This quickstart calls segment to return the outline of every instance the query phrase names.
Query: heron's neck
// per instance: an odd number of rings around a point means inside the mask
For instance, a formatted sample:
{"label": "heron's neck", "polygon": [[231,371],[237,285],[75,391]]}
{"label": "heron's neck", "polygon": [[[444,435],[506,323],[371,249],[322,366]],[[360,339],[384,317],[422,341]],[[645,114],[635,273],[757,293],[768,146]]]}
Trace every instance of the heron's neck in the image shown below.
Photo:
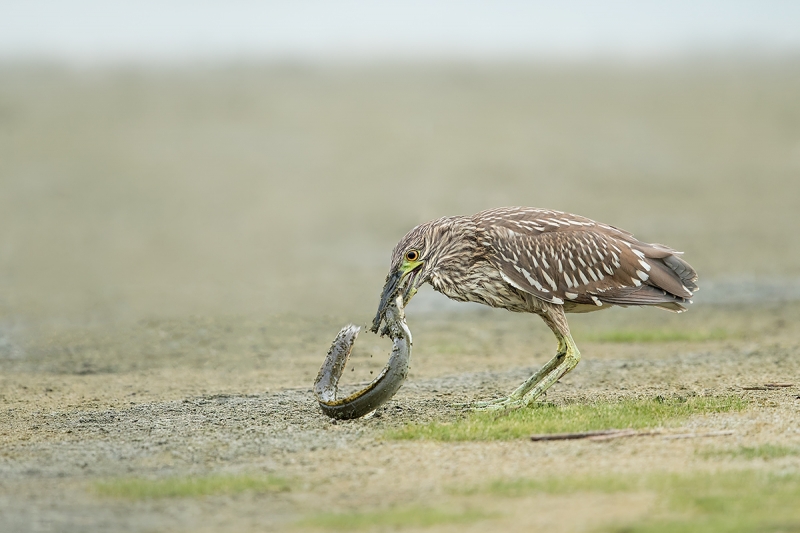
{"label": "heron's neck", "polygon": [[483,258],[476,235],[476,226],[471,220],[465,217],[451,218],[437,229],[438,234],[435,238],[438,243],[439,249],[436,256],[436,265],[432,272],[430,281],[433,288],[451,297],[456,297],[460,292],[459,287],[464,285],[471,276],[472,267],[475,262]]}

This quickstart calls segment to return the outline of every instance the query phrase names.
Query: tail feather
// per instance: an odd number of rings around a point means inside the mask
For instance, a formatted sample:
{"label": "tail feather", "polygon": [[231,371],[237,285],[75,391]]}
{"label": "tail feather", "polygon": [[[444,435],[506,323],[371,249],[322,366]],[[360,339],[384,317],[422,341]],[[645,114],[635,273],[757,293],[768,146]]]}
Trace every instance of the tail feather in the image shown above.
{"label": "tail feather", "polygon": [[684,297],[689,297],[693,294],[691,288],[687,287],[680,275],[667,263],[666,259],[650,259],[646,262],[651,266],[647,283],[652,285],[674,295]]}
{"label": "tail feather", "polygon": [[649,273],[651,283],[658,287],[680,296],[690,296],[699,289],[696,284],[697,273],[687,262],[680,257],[682,253],[661,244],[638,243],[636,247],[644,254],[651,269]]}
{"label": "tail feather", "polygon": [[645,245],[636,247],[645,253],[645,260],[650,267],[648,274],[648,278],[641,286],[628,288],[617,292],[610,292],[597,296],[602,301],[611,304],[624,306],[631,305],[639,306],[650,305],[674,312],[681,312],[686,310],[685,306],[691,303],[690,298],[698,288],[696,283],[697,275],[693,268],[685,261],[676,255],[678,253],[662,245]]}
{"label": "tail feather", "polygon": [[699,289],[696,283],[698,277],[696,271],[683,259],[675,255],[671,255],[666,257],[662,260],[680,279],[685,287],[687,287],[691,292],[695,292]]}
{"label": "tail feather", "polygon": [[599,296],[600,300],[607,303],[617,305],[633,305],[637,306],[646,305],[653,305],[667,309],[681,311],[686,309],[682,304],[688,304],[689,300],[685,298],[675,295],[654,286],[645,284],[626,293],[613,295],[605,295]]}

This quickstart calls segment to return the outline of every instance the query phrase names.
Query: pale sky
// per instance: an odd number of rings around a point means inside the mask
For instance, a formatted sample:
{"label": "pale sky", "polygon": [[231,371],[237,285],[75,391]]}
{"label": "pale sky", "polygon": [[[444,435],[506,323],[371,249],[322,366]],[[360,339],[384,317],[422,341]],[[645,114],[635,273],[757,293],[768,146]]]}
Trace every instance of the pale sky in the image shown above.
{"label": "pale sky", "polygon": [[481,60],[533,58],[549,59],[609,57],[640,58],[679,56],[696,53],[797,54],[800,50],[800,1],[759,1],[715,0],[655,2],[630,0],[604,1],[566,0],[549,2],[533,1],[407,0],[402,1],[316,0],[267,1],[149,0],[128,1],[100,0],[0,0],[0,60],[46,59],[72,63],[155,62],[244,59],[367,60],[395,59],[408,60],[452,59]]}

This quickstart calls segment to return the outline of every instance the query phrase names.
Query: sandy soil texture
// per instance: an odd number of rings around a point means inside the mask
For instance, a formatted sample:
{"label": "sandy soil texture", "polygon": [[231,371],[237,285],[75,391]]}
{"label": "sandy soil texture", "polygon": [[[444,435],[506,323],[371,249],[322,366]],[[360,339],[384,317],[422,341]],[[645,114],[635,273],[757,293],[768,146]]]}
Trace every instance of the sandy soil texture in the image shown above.
{"label": "sandy soil texture", "polygon": [[[702,457],[697,451],[763,444],[794,446],[800,445],[800,337],[796,327],[800,306],[786,304],[770,308],[738,310],[710,305],[682,318],[692,321],[692,328],[718,320],[728,324],[729,338],[697,342],[630,343],[582,342],[585,360],[547,395],[554,403],[678,395],[741,395],[750,401],[746,411],[690,419],[686,432],[733,431],[729,436],[668,441],[658,437],[614,441],[533,443],[526,441],[448,443],[386,440],[384,430],[414,421],[447,420],[461,415],[455,404],[506,393],[546,359],[554,344],[537,318],[469,312],[426,320],[423,314],[411,322],[419,332],[412,376],[396,398],[368,419],[334,423],[319,413],[309,386],[326,347],[325,330],[336,333],[331,324],[293,324],[311,338],[293,337],[287,319],[281,333],[265,334],[258,321],[241,319],[150,322],[116,331],[89,329],[24,347],[31,357],[3,363],[6,369],[1,380],[4,424],[0,430],[0,514],[6,531],[219,531],[282,530],[307,517],[330,511],[359,511],[418,505],[447,509],[480,509],[506,530],[546,526],[558,531],[588,530],[600,524],[646,516],[654,502],[647,494],[589,495],[578,512],[565,513],[574,503],[569,497],[553,495],[540,498],[466,497],[452,494],[454,489],[479,485],[487,480],[533,476],[568,476],[747,468],[798,468],[797,456],[773,463]],[[129,476],[157,478],[221,473],[273,475],[292,480],[290,492],[136,501],[100,496],[93,492],[97,482]],[[351,384],[365,379],[386,360],[377,347],[354,354]],[[100,368],[80,355],[112,344],[120,351],[113,368]],[[626,310],[596,316],[591,332],[611,330]],[[659,313],[630,312],[634,328],[652,328]],[[789,388],[749,391],[744,388],[771,382],[795,383]],[[265,351],[266,341],[295,345],[294,350]],[[53,351],[76,354],[68,365],[52,357]],[[482,530],[487,521],[457,526]]]}

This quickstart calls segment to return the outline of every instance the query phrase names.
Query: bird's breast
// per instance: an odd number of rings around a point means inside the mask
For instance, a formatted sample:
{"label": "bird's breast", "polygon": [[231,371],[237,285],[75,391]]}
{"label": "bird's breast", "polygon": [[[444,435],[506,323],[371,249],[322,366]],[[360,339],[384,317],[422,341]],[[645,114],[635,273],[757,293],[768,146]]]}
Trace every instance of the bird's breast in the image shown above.
{"label": "bird's breast", "polygon": [[479,303],[493,307],[502,308],[517,312],[528,312],[530,305],[524,295],[504,281],[498,270],[493,265],[484,262],[476,264],[472,268],[455,272],[450,272],[446,269],[441,269],[431,275],[431,284],[434,289],[454,300]]}

